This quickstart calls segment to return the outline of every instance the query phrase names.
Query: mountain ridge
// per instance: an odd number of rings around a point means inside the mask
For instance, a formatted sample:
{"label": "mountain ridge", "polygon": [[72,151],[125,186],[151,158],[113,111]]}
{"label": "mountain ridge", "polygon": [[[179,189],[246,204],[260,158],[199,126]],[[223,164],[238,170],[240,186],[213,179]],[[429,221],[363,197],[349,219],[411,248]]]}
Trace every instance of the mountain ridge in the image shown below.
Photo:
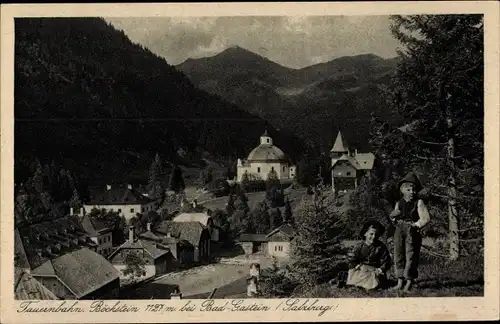
{"label": "mountain ridge", "polygon": [[[225,160],[244,156],[258,144],[259,137],[267,126],[278,144],[292,157],[304,147],[299,140],[277,130],[261,118],[245,111],[215,94],[210,94],[195,87],[188,77],[157,55],[132,41],[121,31],[99,18],[31,18],[15,20],[15,101],[14,105],[16,182],[25,178],[23,165],[37,157],[45,163],[57,160],[97,179],[125,181],[131,177],[145,179],[154,153],[159,152],[163,159],[179,164],[198,163],[206,154]],[[178,156],[179,149],[189,152],[188,156]]]}
{"label": "mountain ridge", "polygon": [[[364,150],[369,150],[368,140],[372,113],[391,123],[400,123],[397,112],[386,107],[384,93],[386,87],[390,86],[392,73],[398,61],[396,58],[385,59],[370,53],[351,56],[343,56],[326,62],[308,66],[300,69],[279,69],[266,58],[254,53],[252,59],[263,58],[260,63],[253,62],[249,65],[240,56],[241,52],[247,57],[251,51],[239,48],[239,50],[225,51],[211,57],[208,65],[205,61],[194,59],[190,60],[189,67],[180,63],[175,67],[186,74],[195,85],[204,90],[218,95],[250,112],[258,115],[280,129],[286,129],[300,136],[310,145],[319,145],[326,149],[334,140],[338,130],[342,129],[355,145]],[[238,62],[237,68],[232,68],[233,62]]]}

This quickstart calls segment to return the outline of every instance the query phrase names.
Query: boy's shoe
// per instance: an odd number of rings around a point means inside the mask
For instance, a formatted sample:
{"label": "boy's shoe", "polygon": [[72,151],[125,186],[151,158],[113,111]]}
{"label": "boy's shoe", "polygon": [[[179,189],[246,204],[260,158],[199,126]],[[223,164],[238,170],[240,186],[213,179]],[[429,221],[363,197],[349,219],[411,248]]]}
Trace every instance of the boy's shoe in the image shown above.
{"label": "boy's shoe", "polygon": [[388,289],[392,291],[399,290],[403,289],[403,287],[404,281],[402,279],[398,279],[398,282],[396,286],[390,288]]}
{"label": "boy's shoe", "polygon": [[344,271],[340,271],[337,277],[337,287],[339,288],[343,288],[347,286],[347,282],[348,272]]}
{"label": "boy's shoe", "polygon": [[413,290],[414,290],[414,281],[412,280],[407,280],[406,284],[403,289],[404,292],[409,292]]}

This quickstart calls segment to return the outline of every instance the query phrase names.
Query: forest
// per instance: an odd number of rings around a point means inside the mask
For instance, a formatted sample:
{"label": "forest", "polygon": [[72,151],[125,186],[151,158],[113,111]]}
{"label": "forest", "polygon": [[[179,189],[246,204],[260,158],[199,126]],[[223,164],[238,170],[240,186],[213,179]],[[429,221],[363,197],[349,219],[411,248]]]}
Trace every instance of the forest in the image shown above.
{"label": "forest", "polygon": [[[214,95],[209,94],[194,87],[186,77],[163,59],[140,45],[132,43],[126,35],[100,18],[32,18],[15,20],[15,172],[16,182],[23,182],[30,176],[29,165],[36,157],[44,164],[53,160],[78,173],[90,176],[93,183],[103,178],[123,182],[132,177],[146,181],[148,165],[157,151],[170,163],[197,167],[205,157],[223,163],[246,155],[256,145],[267,124],[264,120],[246,112]],[[276,143],[294,158],[305,148],[300,140],[289,134],[283,133],[267,125]]]}

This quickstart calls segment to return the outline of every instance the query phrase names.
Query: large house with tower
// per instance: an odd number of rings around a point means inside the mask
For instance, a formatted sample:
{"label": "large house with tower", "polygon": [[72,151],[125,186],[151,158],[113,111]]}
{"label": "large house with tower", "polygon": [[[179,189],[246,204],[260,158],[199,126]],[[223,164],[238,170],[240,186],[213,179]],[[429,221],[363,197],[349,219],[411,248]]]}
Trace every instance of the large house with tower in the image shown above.
{"label": "large house with tower", "polygon": [[289,162],[282,150],[274,145],[271,137],[266,130],[260,138],[260,144],[250,152],[246,160],[238,159],[237,164],[237,182],[240,182],[244,174],[246,173],[250,180],[266,180],[269,172],[274,169],[280,181],[284,182],[294,180],[296,173],[296,167]]}
{"label": "large house with tower", "polygon": [[332,190],[336,193],[342,191],[347,191],[356,189],[359,183],[360,178],[369,172],[373,167],[375,157],[373,153],[358,153],[357,149],[349,148],[340,131],[330,152],[331,162]]}

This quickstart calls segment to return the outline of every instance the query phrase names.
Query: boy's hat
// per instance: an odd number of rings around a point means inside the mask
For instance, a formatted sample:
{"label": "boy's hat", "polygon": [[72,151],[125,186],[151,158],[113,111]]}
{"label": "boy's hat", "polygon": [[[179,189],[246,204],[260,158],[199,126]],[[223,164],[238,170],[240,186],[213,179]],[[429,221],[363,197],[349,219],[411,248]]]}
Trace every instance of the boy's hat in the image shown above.
{"label": "boy's hat", "polygon": [[379,221],[375,220],[370,220],[366,222],[365,223],[362,228],[360,233],[360,237],[361,239],[365,239],[364,235],[369,229],[371,227],[375,228],[377,238],[381,237],[384,233],[385,232],[385,228]]}
{"label": "boy's hat", "polygon": [[399,182],[398,187],[398,189],[400,189],[402,184],[405,183],[413,183],[415,186],[415,191],[418,192],[422,190],[422,185],[420,181],[414,172],[410,172]]}

